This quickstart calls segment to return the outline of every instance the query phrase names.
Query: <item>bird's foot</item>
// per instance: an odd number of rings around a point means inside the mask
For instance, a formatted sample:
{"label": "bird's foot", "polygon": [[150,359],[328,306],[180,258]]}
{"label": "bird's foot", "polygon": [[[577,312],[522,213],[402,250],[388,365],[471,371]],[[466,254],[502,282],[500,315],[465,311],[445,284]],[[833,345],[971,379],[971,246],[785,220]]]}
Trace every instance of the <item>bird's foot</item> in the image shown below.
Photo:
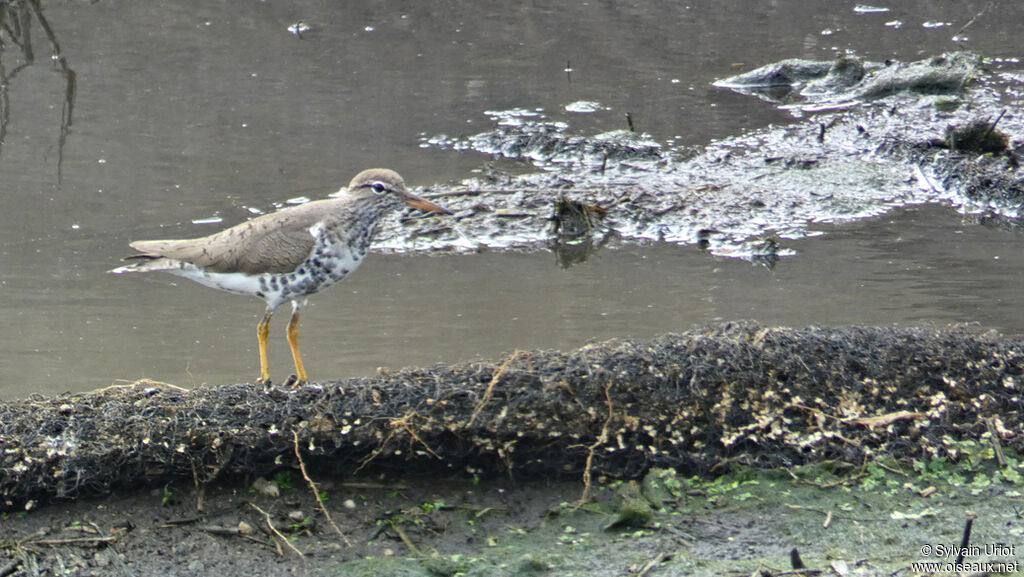
{"label": "bird's foot", "polygon": [[301,382],[296,374],[291,374],[286,380],[282,387],[287,388],[297,388],[307,383],[307,381],[303,380]]}

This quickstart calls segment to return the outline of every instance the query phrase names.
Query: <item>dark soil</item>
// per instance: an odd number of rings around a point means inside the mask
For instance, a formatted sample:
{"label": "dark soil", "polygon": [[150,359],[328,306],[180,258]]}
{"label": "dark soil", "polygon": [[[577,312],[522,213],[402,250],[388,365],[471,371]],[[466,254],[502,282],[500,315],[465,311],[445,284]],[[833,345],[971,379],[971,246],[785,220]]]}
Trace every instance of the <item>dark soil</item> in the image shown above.
{"label": "dark soil", "polygon": [[[419,478],[414,473],[397,478],[361,477],[318,484],[342,537],[318,509],[317,503],[300,471],[284,469],[276,478],[287,488],[280,488],[280,498],[258,493],[244,479],[232,479],[199,490],[186,484],[169,484],[159,488],[129,490],[102,500],[82,500],[49,506],[25,513],[4,516],[0,566],[15,564],[22,575],[273,575],[360,574],[340,569],[344,563],[369,558],[409,557],[412,552],[399,535],[399,530],[420,553],[438,550],[457,552],[484,546],[484,534],[500,532],[506,523],[527,530],[541,522],[547,508],[578,497],[578,488],[572,484],[541,485],[507,489],[508,482],[496,481],[477,487],[464,475],[451,478]],[[449,531],[449,526],[457,516],[477,520],[471,530]],[[288,542],[273,532],[271,524]],[[258,508],[270,515],[271,523]]]}
{"label": "dark soil", "polygon": [[1016,462],[1002,478],[990,458],[972,466],[966,457],[957,468],[934,459],[922,470],[885,459],[861,467],[835,463],[768,472],[739,467],[713,481],[685,480],[668,470],[651,470],[640,483],[595,478],[588,504],[576,507],[584,488],[581,482],[477,480],[467,473],[427,477],[408,472],[398,476],[363,476],[329,480],[315,472],[331,521],[324,516],[300,470],[283,469],[267,484],[280,490],[279,497],[256,491],[254,480],[227,479],[199,490],[185,483],[127,491],[104,498],[54,504],[0,518],[0,575],[143,576],[242,575],[433,576],[460,575],[486,577],[557,575],[597,577],[629,575],[766,576],[793,570],[794,549],[809,574],[872,576],[950,574],[916,570],[911,563],[939,558],[921,553],[923,546],[960,543],[967,518],[973,518],[972,546],[1001,545],[995,553],[970,556],[967,561],[999,563],[1013,575],[1022,567],[1013,552],[1024,538],[1024,525],[1014,511],[1020,499],[1021,480],[1011,481]]}

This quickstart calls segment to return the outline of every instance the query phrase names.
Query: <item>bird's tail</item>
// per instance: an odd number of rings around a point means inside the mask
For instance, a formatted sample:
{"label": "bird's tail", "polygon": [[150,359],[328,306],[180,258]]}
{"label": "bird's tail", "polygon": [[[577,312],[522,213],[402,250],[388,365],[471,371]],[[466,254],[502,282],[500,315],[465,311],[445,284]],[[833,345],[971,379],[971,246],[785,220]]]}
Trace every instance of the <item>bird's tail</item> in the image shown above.
{"label": "bird's tail", "polygon": [[153,254],[140,254],[123,258],[130,263],[106,272],[116,274],[135,272],[166,271],[179,269],[180,265],[178,261]]}

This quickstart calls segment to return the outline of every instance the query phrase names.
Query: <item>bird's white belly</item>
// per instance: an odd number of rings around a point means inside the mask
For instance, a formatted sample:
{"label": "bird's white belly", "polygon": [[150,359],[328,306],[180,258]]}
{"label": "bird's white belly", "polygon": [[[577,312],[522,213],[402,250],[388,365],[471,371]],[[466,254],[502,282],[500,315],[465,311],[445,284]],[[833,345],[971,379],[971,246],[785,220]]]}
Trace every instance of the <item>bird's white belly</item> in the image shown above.
{"label": "bird's white belly", "polygon": [[259,291],[259,276],[246,275],[242,273],[220,273],[208,272],[190,264],[185,264],[179,269],[167,271],[209,287],[239,294],[256,295]]}
{"label": "bird's white belly", "polygon": [[167,272],[184,277],[209,287],[238,294],[259,296],[267,302],[268,308],[275,309],[282,303],[318,292],[339,281],[357,268],[361,263],[365,253],[349,250],[342,250],[337,253],[313,255],[294,271],[286,273],[265,273],[258,275],[249,275],[237,272],[223,273],[207,271],[190,263],[181,263],[179,268],[168,269]]}

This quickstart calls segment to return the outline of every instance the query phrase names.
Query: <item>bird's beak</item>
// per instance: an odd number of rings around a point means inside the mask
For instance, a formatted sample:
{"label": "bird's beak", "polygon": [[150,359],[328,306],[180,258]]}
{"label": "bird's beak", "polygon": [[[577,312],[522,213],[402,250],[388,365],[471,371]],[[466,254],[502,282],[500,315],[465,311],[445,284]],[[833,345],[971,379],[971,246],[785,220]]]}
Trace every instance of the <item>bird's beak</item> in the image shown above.
{"label": "bird's beak", "polygon": [[427,200],[406,191],[403,196],[403,200],[409,205],[415,208],[426,211],[448,215],[453,214],[449,210]]}

